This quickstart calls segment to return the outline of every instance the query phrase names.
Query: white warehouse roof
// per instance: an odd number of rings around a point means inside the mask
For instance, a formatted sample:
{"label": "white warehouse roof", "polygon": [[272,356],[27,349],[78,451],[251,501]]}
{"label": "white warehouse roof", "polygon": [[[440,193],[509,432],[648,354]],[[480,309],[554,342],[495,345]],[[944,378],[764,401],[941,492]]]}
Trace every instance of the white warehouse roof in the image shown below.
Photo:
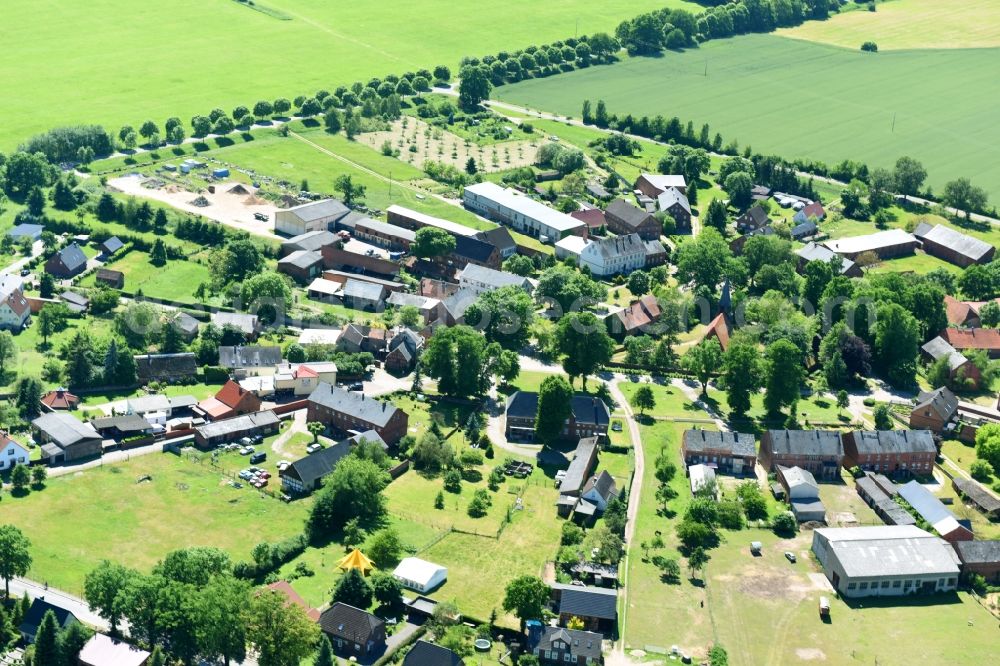
{"label": "white warehouse roof", "polygon": [[573,230],[582,227],[585,223],[566,214],[560,212],[511,189],[501,187],[494,183],[487,181],[467,186],[465,190],[475,195],[492,201],[497,204],[518,212],[525,216],[560,232]]}
{"label": "white warehouse roof", "polygon": [[409,581],[413,581],[422,587],[426,587],[434,583],[438,577],[442,582],[447,575],[447,568],[415,557],[408,557],[403,559],[393,572],[393,576]]}

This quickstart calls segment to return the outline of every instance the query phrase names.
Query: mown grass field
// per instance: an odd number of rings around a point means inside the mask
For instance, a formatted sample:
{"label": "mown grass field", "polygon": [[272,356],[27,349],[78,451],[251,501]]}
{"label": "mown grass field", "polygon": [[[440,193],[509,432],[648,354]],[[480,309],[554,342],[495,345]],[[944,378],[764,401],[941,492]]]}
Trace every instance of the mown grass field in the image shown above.
{"label": "mown grass field", "polygon": [[807,22],[794,28],[778,30],[778,33],[789,37],[857,49],[865,41],[876,41],[880,51],[892,49],[939,49],[1000,47],[1000,5],[992,0],[963,0],[960,5],[932,0],[893,0],[889,2],[879,2],[875,13],[862,10],[843,13],[822,22]]}
{"label": "mown grass field", "polygon": [[486,3],[464,0],[401,0],[389,3],[362,4],[311,0],[265,0],[257,4],[274,11],[271,15],[231,0],[162,0],[141,3],[101,0],[82,3],[65,0],[48,1],[43,12],[30,0],[4,2],[5,51],[0,56],[0,76],[8,92],[0,102],[0,148],[9,150],[28,135],[62,124],[96,122],[115,127],[129,123],[137,126],[150,117],[161,123],[174,114],[186,121],[193,115],[262,99],[290,98],[362,79],[447,64],[455,69],[463,56],[493,53],[602,30],[612,32],[621,19],[666,5],[700,8],[684,0],[554,0],[542,3],[532,0]]}
{"label": "mown grass field", "polygon": [[584,99],[604,98],[611,112],[671,116],[693,121],[696,127],[706,122],[728,140],[787,157],[809,157],[832,163],[845,159],[863,160],[871,166],[891,166],[901,154],[920,158],[930,173],[928,182],[938,192],[946,181],[965,174],[996,198],[1000,193],[1000,164],[991,158],[1000,144],[1000,127],[993,122],[1000,83],[994,72],[998,51],[983,49],[926,50],[870,54],[771,35],[752,35],[706,43],[700,48],[656,58],[634,58],[609,67],[597,67],[545,79],[526,81],[497,89],[494,96],[508,102],[579,117]]}
{"label": "mown grass field", "polygon": [[[210,282],[211,278],[208,265],[192,260],[170,260],[163,266],[155,266],[150,263],[149,253],[133,250],[121,258],[106,265],[109,269],[121,271],[125,274],[125,292],[136,293],[139,289],[144,294],[151,297],[168,299],[180,302],[197,303],[194,293],[200,284]],[[82,286],[95,286],[96,271],[81,281]]]}
{"label": "mown grass field", "polygon": [[[123,463],[105,466],[70,476],[50,479],[44,489],[20,498],[5,494],[3,508],[4,520],[20,527],[31,540],[34,563],[28,577],[80,595],[84,577],[101,559],[110,558],[129,566],[147,570],[172,549],[200,545],[221,547],[235,559],[248,559],[251,548],[260,541],[275,541],[300,533],[310,503],[306,501],[286,504],[246,488],[234,490],[220,472],[170,454],[152,454]],[[139,477],[151,475],[152,481],[137,483]]]}

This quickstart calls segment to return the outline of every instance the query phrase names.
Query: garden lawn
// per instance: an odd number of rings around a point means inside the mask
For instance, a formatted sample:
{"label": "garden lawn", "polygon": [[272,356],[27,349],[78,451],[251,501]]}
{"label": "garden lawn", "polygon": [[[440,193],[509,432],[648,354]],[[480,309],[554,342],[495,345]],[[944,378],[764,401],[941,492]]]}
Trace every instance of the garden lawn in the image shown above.
{"label": "garden lawn", "polygon": [[679,116],[683,122],[708,123],[727,140],[788,158],[814,158],[833,164],[844,159],[862,160],[872,166],[890,166],[904,153],[922,161],[929,171],[929,184],[939,193],[945,182],[965,174],[996,197],[1000,192],[1000,164],[991,158],[1000,142],[1000,127],[991,121],[1000,92],[1000,81],[992,72],[998,51],[987,49],[924,50],[870,54],[771,35],[751,35],[709,42],[682,53],[667,53],[659,58],[630,58],[618,64],[500,87],[493,96],[508,102],[579,117],[584,99],[604,99],[610,111],[618,114]]}
{"label": "garden lawn", "polygon": [[[150,454],[124,463],[107,465],[70,476],[50,479],[44,489],[21,498],[5,495],[3,503],[4,520],[20,527],[31,540],[34,561],[29,577],[81,595],[84,575],[106,557],[146,572],[170,550],[192,546],[214,546],[226,550],[235,560],[248,559],[253,546],[262,541],[276,541],[300,533],[310,502],[304,501],[286,504],[246,488],[235,490],[218,471],[170,454]],[[153,480],[137,484],[138,478],[149,475]]]}
{"label": "garden lawn", "polygon": [[462,56],[492,53],[603,30],[612,33],[620,20],[667,5],[701,9],[686,0],[555,0],[541,4],[533,0],[487,3],[464,0],[412,0],[366,5],[318,0],[266,0],[260,5],[274,11],[268,13],[232,0],[158,0],[142,3],[96,0],[85,3],[53,0],[41,14],[32,0],[10,0],[4,4],[5,41],[10,45],[0,59],[0,78],[13,93],[0,100],[0,116],[6,120],[0,134],[0,149],[7,151],[29,135],[59,125],[94,122],[116,128],[126,123],[137,127],[149,117],[161,123],[172,115],[186,120],[219,106],[228,111],[238,104],[252,106],[257,99],[289,98],[362,80],[446,64],[456,71]]}
{"label": "garden lawn", "polygon": [[841,14],[823,22],[813,21],[791,28],[779,30],[778,35],[856,49],[865,41],[876,41],[880,51],[892,49],[943,49],[1000,47],[1000,6],[992,0],[963,0],[960,12],[953,6],[933,0],[894,0],[886,3],[879,2],[875,13],[861,10]]}
{"label": "garden lawn", "polygon": [[[640,386],[647,385],[652,389],[656,404],[654,408],[645,413],[655,418],[683,419],[688,418],[707,418],[707,415],[690,401],[680,388],[670,385],[633,382],[620,382],[619,388],[631,404],[632,399]],[[639,416],[639,410],[633,407],[634,412]]]}
{"label": "garden lawn", "polygon": [[[195,260],[168,260],[164,266],[155,266],[151,264],[149,254],[133,250],[121,258],[106,265],[107,268],[120,271],[125,274],[125,292],[135,293],[140,289],[145,296],[194,304],[200,302],[193,296],[200,283],[210,283],[211,277],[208,266]],[[94,275],[88,275],[82,282],[82,286],[94,286]]]}

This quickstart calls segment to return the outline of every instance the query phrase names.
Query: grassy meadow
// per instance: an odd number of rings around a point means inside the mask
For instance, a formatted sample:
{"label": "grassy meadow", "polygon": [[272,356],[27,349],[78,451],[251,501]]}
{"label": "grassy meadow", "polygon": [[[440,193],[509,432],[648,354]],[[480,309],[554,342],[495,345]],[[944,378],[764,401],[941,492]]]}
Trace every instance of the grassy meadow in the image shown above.
{"label": "grassy meadow", "polygon": [[461,57],[514,49],[596,31],[613,31],[619,20],[666,5],[700,8],[687,0],[558,0],[542,3],[531,0],[485,3],[468,0],[400,0],[390,3],[363,4],[309,0],[266,0],[257,4],[266,12],[232,0],[182,0],[143,2],[50,0],[43,11],[31,0],[14,0],[4,3],[5,50],[0,57],[0,77],[9,92],[0,102],[0,149],[9,150],[28,135],[67,123],[95,122],[114,127],[177,116],[187,121],[192,115],[264,99],[289,98],[367,78],[445,64],[456,69]]}
{"label": "grassy meadow", "polygon": [[996,101],[1000,96],[1000,80],[994,74],[997,51],[985,49],[904,51],[870,54],[771,35],[751,35],[706,43],[699,48],[655,58],[633,58],[609,67],[597,67],[545,79],[531,80],[499,88],[493,96],[508,102],[578,117],[584,99],[604,98],[611,112],[638,115],[675,115],[698,126],[706,121],[726,139],[789,158],[806,157],[834,163],[844,159],[864,160],[871,166],[890,166],[903,154],[920,159],[929,171],[929,184],[938,192],[946,181],[965,174],[996,198],[1000,191],[1000,164],[991,158],[1000,143],[1000,128],[992,121]]}
{"label": "grassy meadow", "polygon": [[993,0],[963,0],[960,10],[954,4],[931,0],[893,0],[878,3],[876,13],[860,10],[842,13],[822,22],[812,21],[793,28],[779,30],[778,34],[799,39],[856,49],[865,41],[875,41],[880,50],[915,49],[987,48],[1000,46],[1000,5]]}

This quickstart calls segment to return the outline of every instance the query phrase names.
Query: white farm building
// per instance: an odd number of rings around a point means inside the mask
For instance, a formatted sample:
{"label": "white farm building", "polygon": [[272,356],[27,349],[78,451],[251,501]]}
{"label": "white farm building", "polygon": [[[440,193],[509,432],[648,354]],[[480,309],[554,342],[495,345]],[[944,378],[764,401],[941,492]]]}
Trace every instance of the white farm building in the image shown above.
{"label": "white farm building", "polygon": [[426,593],[436,588],[445,582],[447,578],[447,568],[415,557],[409,557],[402,560],[393,572],[393,576],[405,587],[422,593]]}
{"label": "white farm building", "polygon": [[953,549],[947,542],[912,525],[841,528],[823,528],[814,530],[812,549],[835,589],[845,597],[891,596],[952,591],[956,589],[959,576],[958,559]]}

